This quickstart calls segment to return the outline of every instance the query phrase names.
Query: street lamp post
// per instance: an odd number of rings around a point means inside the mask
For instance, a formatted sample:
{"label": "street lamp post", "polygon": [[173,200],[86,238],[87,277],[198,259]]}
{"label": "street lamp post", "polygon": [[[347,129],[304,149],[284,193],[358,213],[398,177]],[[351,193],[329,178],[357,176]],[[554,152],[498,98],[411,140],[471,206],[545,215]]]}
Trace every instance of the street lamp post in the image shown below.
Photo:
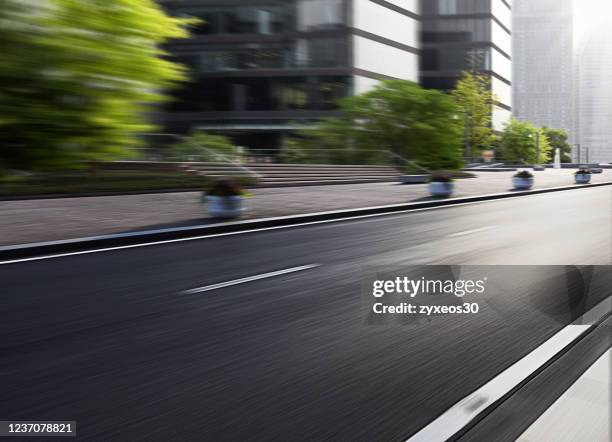
{"label": "street lamp post", "polygon": [[540,132],[539,128],[536,132],[536,165],[539,165],[540,153]]}
{"label": "street lamp post", "polygon": [[469,121],[470,123],[469,113],[466,111],[464,111],[465,117],[465,122],[464,129],[465,127],[464,139],[465,137],[464,144],[465,156],[468,163],[472,163],[471,154],[470,136],[470,132]]}
{"label": "street lamp post", "polygon": [[578,143],[574,145],[576,154],[576,162],[579,163],[581,162],[581,145]]}

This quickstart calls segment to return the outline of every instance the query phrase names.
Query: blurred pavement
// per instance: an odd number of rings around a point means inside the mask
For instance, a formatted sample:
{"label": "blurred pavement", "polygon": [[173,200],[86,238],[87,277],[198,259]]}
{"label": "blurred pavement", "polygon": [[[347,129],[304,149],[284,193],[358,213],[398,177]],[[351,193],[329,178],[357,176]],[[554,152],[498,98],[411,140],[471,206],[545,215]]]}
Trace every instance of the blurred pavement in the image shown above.
{"label": "blurred pavement", "polygon": [[[205,209],[201,202],[199,191],[178,193],[29,200],[0,202],[0,245],[7,245],[42,241],[66,239],[129,231],[204,224],[209,222]],[[394,183],[366,184],[253,189],[253,198],[248,198],[246,203],[248,208],[245,218],[255,218],[270,217],[411,202],[429,198],[427,185],[402,185]],[[480,172],[477,178],[464,179],[456,181],[456,197],[470,196],[511,191],[511,178],[514,172]],[[573,170],[550,170],[534,173],[536,177],[535,188],[557,187],[573,184]],[[612,170],[604,170],[603,174],[593,175],[593,182],[612,181]]]}

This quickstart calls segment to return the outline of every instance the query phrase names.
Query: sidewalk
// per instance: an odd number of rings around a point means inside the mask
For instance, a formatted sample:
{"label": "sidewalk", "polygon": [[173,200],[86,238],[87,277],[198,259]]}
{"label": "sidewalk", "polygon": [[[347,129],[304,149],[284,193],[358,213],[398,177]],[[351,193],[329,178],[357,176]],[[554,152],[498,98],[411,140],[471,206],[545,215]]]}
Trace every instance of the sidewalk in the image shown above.
{"label": "sidewalk", "polygon": [[570,442],[584,441],[595,442],[609,442],[612,433],[611,420],[612,411],[610,394],[612,390],[610,382],[611,376],[612,350],[608,350],[535,422],[520,437],[516,442],[537,442],[541,441]]}
{"label": "sidewalk", "polygon": [[[198,192],[183,192],[179,193],[29,200],[0,202],[0,245],[7,245],[74,238],[140,230],[204,224],[209,222]],[[394,183],[295,187],[289,188],[263,188],[253,190],[254,197],[247,199],[248,212],[244,215],[246,219],[281,216],[412,202],[429,198],[428,185],[402,185]],[[505,192],[510,191],[513,172],[480,172],[476,178],[457,180],[455,197],[462,197]],[[573,185],[573,170],[548,170],[544,172],[534,172],[536,179],[535,188],[543,188]],[[604,170],[603,174],[593,175],[593,183],[612,181],[612,170]]]}

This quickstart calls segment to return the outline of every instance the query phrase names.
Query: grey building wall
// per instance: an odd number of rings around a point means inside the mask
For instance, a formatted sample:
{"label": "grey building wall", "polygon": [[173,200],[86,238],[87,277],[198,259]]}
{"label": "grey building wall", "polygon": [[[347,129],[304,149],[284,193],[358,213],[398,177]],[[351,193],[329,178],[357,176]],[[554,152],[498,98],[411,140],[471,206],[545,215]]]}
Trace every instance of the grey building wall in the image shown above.
{"label": "grey building wall", "polygon": [[586,161],[586,149],[588,149],[589,161],[605,163],[612,162],[612,26],[604,21],[590,31],[590,36],[577,51],[576,80],[577,89],[576,98],[577,109],[575,142],[581,145],[583,149],[581,160]]}
{"label": "grey building wall", "polygon": [[514,97],[513,113],[517,119],[531,121],[537,125],[569,130],[570,140],[575,140],[574,65],[575,61],[574,50],[574,31],[573,0],[514,0],[513,51],[513,93]]}

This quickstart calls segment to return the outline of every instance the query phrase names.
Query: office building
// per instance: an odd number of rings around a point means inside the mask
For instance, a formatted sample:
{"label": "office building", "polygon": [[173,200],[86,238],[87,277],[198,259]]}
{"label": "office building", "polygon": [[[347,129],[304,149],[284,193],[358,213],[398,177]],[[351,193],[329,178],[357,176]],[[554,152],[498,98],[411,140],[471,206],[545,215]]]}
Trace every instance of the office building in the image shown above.
{"label": "office building", "polygon": [[168,132],[184,133],[197,128],[231,136],[237,144],[254,149],[277,149],[282,146],[287,134],[299,124],[337,115],[337,101],[341,98],[369,90],[381,78],[394,78],[418,81],[418,0],[166,0],[160,2],[173,15],[199,17],[203,22],[194,28],[192,39],[171,43],[168,48],[175,58],[192,68],[191,81],[176,92],[176,100],[168,106],[163,123]]}
{"label": "office building", "polygon": [[513,6],[514,15],[513,36],[513,115],[520,120],[530,121],[539,126],[566,129],[573,141],[575,124],[574,98],[574,27],[573,0],[515,0]]}
{"label": "office building", "polygon": [[[576,78],[576,85],[577,89],[576,100],[577,109],[575,142],[581,146],[580,160],[585,163],[588,157],[589,162],[606,163],[612,162],[612,28],[609,22],[603,20],[599,25],[594,27],[577,51]],[[574,155],[578,158],[577,151]]]}
{"label": "office building", "polygon": [[492,90],[498,101],[492,109],[492,121],[494,129],[501,131],[511,116],[512,104],[512,5],[510,0],[421,0],[422,30],[421,44],[422,48],[420,75],[421,83],[426,88],[452,90],[465,70],[483,74],[489,77]]}

